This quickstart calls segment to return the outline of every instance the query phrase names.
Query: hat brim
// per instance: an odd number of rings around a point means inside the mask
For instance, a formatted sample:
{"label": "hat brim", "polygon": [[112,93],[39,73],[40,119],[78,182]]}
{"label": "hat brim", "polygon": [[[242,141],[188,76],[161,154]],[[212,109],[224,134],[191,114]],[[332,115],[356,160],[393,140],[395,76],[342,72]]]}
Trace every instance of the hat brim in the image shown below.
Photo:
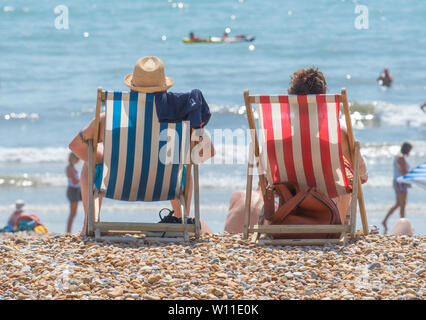
{"label": "hat brim", "polygon": [[132,85],[132,80],[133,74],[128,74],[124,79],[124,83],[131,89],[138,92],[149,93],[151,93],[165,91],[170,88],[174,84],[174,80],[172,78],[166,77],[166,86],[146,87],[137,87]]}

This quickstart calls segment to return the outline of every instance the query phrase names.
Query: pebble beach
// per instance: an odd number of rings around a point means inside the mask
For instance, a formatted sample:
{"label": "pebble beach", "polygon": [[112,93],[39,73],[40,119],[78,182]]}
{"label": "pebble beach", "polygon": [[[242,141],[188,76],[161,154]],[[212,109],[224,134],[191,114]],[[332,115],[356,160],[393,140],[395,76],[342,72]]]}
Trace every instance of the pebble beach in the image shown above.
{"label": "pebble beach", "polygon": [[426,247],[425,236],[390,236],[374,234],[353,239],[344,247],[336,245],[314,246],[259,246],[237,235],[223,233],[205,234],[197,241],[193,240],[187,243],[165,243],[143,240],[125,243],[109,242],[95,242],[90,238],[64,234],[39,234],[32,232],[21,232],[0,235],[0,300],[223,300],[424,300],[426,296],[425,289],[425,267]]}

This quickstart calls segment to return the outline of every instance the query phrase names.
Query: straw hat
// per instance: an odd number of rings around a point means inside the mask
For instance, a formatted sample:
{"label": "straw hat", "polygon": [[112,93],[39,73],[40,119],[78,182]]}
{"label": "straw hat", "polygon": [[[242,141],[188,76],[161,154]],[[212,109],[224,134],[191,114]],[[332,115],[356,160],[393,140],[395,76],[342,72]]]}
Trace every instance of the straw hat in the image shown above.
{"label": "straw hat", "polygon": [[160,91],[165,91],[172,86],[174,82],[172,78],[166,77],[165,72],[164,64],[158,57],[152,56],[147,56],[139,59],[134,66],[134,70],[132,74],[128,74],[124,79],[125,84],[130,88],[135,91],[147,93],[159,92]]}

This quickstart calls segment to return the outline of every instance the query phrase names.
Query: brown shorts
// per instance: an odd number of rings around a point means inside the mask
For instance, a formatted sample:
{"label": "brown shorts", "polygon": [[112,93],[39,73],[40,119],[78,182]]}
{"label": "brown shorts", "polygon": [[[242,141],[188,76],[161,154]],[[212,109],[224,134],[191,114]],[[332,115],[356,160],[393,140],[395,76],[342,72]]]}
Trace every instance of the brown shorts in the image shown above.
{"label": "brown shorts", "polygon": [[81,195],[81,191],[79,187],[74,187],[68,186],[66,194],[69,201],[72,202],[77,202],[82,200]]}

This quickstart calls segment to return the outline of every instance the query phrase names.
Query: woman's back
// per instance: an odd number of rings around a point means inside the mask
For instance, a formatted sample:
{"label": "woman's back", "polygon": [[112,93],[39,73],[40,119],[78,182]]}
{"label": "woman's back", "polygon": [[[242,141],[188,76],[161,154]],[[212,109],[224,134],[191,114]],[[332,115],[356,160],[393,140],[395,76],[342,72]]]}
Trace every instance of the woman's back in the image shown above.
{"label": "woman's back", "polygon": [[[409,165],[404,156],[400,153],[399,153],[394,157],[393,164],[393,176],[395,179],[405,174],[407,173],[403,171],[409,171]],[[405,168],[401,166],[401,161],[405,166]]]}

